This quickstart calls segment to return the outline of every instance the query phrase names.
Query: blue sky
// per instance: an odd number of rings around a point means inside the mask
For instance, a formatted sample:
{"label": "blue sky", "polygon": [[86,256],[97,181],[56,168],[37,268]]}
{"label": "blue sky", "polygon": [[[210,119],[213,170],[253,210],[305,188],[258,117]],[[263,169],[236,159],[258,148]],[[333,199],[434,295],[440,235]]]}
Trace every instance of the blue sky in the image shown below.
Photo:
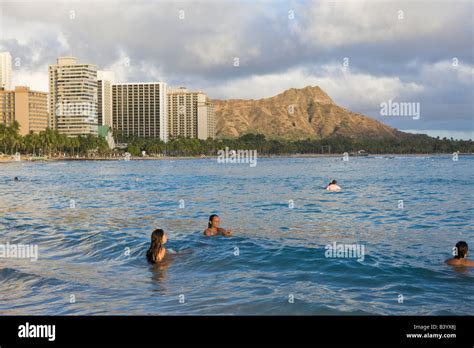
{"label": "blue sky", "polygon": [[[353,111],[362,113],[402,130],[457,138],[474,139],[474,60],[473,45],[474,20],[473,1],[375,1],[177,1],[39,1],[8,1],[0,3],[0,51],[10,51],[14,60],[14,83],[47,91],[47,67],[60,55],[75,55],[80,62],[96,64],[100,70],[114,70],[117,82],[134,81],[163,81],[172,86],[184,86],[205,91],[211,98],[259,98],[272,96],[288,88],[318,85],[330,95],[336,103]],[[389,101],[420,103],[421,118],[384,116],[380,115],[380,104]]]}

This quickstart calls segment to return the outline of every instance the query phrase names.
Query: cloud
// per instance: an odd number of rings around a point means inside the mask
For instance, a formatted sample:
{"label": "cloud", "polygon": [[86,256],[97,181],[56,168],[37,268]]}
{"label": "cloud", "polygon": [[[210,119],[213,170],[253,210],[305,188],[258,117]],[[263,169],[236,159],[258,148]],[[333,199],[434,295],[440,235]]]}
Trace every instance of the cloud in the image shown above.
{"label": "cloud", "polygon": [[425,129],[427,130],[411,129],[402,129],[402,131],[410,133],[419,134],[426,134],[433,137],[447,138],[451,138],[458,140],[458,139],[463,140],[474,140],[474,131],[455,131],[437,130]]}
{"label": "cloud", "polygon": [[[406,2],[365,0],[347,1],[320,0],[314,2],[301,4],[297,12],[302,17],[301,24],[295,29],[301,40],[308,44],[325,47],[333,47],[366,43],[387,43],[426,37],[435,37],[456,25],[456,20],[462,18],[469,19],[469,15],[465,12],[466,4],[459,5],[446,1],[437,1],[436,5],[431,2],[421,1]],[[428,20],[436,17],[436,20]]]}
{"label": "cloud", "polygon": [[[406,120],[381,120],[393,126],[411,129],[473,130],[473,96],[472,69],[474,62],[471,1],[441,1],[431,2],[420,0],[402,2],[390,1],[297,1],[279,2],[257,1],[214,1],[178,2],[142,1],[121,1],[1,2],[0,50],[10,51],[22,63],[14,69],[14,83],[28,84],[40,90],[47,90],[47,67],[62,55],[75,55],[80,62],[96,64],[100,70],[113,70],[118,81],[163,81],[172,86],[184,86],[205,91],[213,98],[230,98],[271,96],[287,88],[320,85],[338,103],[352,110],[378,118],[378,107],[382,101],[397,98],[421,103],[422,116],[417,124],[406,124]],[[341,69],[344,58],[350,59],[347,71]],[[459,61],[458,67],[453,69],[451,60],[456,57]],[[240,65],[234,66],[236,56]]]}
{"label": "cloud", "polygon": [[414,82],[402,82],[398,77],[382,76],[376,76],[344,69],[342,66],[333,64],[320,67],[316,70],[300,67],[280,73],[257,75],[230,81],[226,83],[208,87],[209,94],[218,98],[224,98],[231,94],[234,98],[251,99],[270,97],[290,88],[300,88],[310,85],[317,85],[327,92],[335,102],[352,109],[370,109],[384,100],[398,98],[413,94],[422,92],[424,87]]}

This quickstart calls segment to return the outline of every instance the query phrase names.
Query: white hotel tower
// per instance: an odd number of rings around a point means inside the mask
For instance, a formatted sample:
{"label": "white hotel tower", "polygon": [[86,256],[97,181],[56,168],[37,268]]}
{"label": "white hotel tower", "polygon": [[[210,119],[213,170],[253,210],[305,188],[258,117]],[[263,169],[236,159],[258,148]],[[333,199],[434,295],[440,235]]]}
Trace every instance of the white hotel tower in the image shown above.
{"label": "white hotel tower", "polygon": [[78,64],[75,57],[61,57],[57,59],[57,64],[49,66],[49,118],[49,127],[56,129],[61,133],[71,136],[86,135],[88,134],[97,135],[98,131],[97,102],[98,95],[97,90],[97,69],[95,65],[89,64]]}
{"label": "white hotel tower", "polygon": [[151,82],[149,83],[117,83],[112,85],[112,99],[113,103],[112,112],[112,122],[114,131],[124,136],[133,137],[158,138],[165,142],[168,141],[167,89],[166,83],[160,82]]}
{"label": "white hotel tower", "polygon": [[9,52],[1,52],[0,55],[0,88],[4,88],[6,90],[11,90],[12,88],[11,84],[12,74],[12,58]]}
{"label": "white hotel tower", "polygon": [[97,71],[98,87],[98,126],[108,126],[112,129],[112,123],[112,85],[115,79],[114,77],[114,73],[110,71]]}

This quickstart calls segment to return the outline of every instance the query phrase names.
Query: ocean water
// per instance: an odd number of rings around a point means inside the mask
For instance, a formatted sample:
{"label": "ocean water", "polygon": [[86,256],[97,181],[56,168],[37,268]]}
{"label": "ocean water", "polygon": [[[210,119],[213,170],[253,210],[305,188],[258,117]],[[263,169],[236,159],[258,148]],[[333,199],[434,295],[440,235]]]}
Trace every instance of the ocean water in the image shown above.
{"label": "ocean water", "polygon": [[[473,218],[474,157],[461,157],[455,162],[448,156],[351,157],[346,163],[339,158],[261,158],[254,169],[247,164],[219,164],[213,159],[182,160],[91,162],[21,162],[0,164],[0,243],[38,245],[38,260],[0,258],[0,314],[5,315],[174,315],[283,315],[472,315],[474,311],[474,269],[454,269],[443,264],[457,241],[466,240],[474,250]],[[144,257],[154,228],[163,228],[168,234],[167,248],[181,252],[159,267],[148,264]],[[233,229],[234,236],[207,238],[201,234],[211,213],[220,214],[222,227]],[[334,243],[364,246],[364,257],[327,257],[325,246]],[[337,193],[326,192],[323,187],[335,177],[344,190]],[[13,176],[20,176],[21,182],[12,181]]]}

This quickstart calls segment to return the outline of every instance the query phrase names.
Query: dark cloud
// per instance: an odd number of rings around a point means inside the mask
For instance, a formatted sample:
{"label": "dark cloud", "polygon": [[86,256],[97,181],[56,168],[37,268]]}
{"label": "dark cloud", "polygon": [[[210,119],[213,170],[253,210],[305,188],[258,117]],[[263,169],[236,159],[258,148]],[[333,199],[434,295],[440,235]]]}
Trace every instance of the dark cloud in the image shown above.
{"label": "dark cloud", "polygon": [[[18,74],[36,76],[41,72],[47,73],[47,65],[55,62],[57,55],[74,55],[82,62],[94,63],[101,69],[112,68],[119,70],[118,75],[130,81],[162,80],[173,86],[186,85],[191,88],[213,91],[216,97],[240,97],[239,90],[255,91],[255,98],[267,96],[275,85],[287,88],[299,85],[303,82],[290,80],[295,69],[308,74],[308,81],[320,81],[328,87],[339,86],[345,90],[338,95],[337,89],[332,89],[337,101],[356,111],[366,113],[391,125],[406,129],[430,129],[461,130],[472,129],[473,109],[473,87],[472,80],[474,64],[472,1],[430,2],[425,1],[395,2],[292,2],[203,1],[174,3],[153,1],[40,2],[2,2],[0,48],[21,59],[22,65],[15,68]],[[395,97],[422,103],[422,116],[417,124],[408,120],[381,118],[379,104],[389,97],[392,90]],[[344,56],[350,59],[348,74],[353,74],[346,89],[341,83],[347,77],[320,67],[341,66]],[[456,56],[463,68],[462,73],[448,70],[446,63]],[[271,76],[279,82],[266,86],[258,77]],[[372,88],[356,98],[352,96],[367,87],[363,81],[373,81]],[[385,92],[376,97],[371,91],[385,88]],[[397,18],[398,10],[404,10],[404,20]],[[237,68],[233,65],[236,57],[241,61]],[[289,18],[289,10],[294,11],[294,18]],[[443,70],[431,68],[443,64]],[[365,78],[357,84],[357,76]],[[383,84],[389,80],[391,88]]]}

